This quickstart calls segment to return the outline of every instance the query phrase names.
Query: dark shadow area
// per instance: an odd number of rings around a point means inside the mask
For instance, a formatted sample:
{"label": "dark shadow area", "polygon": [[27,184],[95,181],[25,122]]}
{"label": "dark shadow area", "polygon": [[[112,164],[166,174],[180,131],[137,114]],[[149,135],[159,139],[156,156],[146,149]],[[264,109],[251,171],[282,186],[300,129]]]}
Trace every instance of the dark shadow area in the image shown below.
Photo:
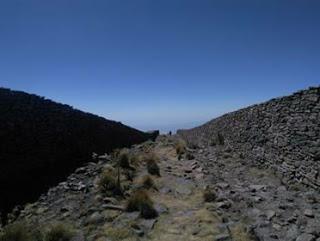
{"label": "dark shadow area", "polygon": [[115,148],[123,147],[142,142],[155,137],[153,133],[145,133],[126,126],[118,122],[108,120],[104,118],[77,110],[67,105],[60,104],[38,96],[16,91],[0,88],[0,188],[1,192],[0,203],[0,211],[3,217],[16,205],[34,201],[50,187],[65,179],[74,169],[91,160],[92,152],[101,153],[109,152]]}

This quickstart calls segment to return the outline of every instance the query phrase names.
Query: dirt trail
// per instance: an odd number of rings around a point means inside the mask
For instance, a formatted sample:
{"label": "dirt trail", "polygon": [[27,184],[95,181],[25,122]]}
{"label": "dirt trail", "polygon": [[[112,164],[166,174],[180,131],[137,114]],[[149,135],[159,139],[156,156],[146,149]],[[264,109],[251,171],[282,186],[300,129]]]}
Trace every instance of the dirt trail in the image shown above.
{"label": "dirt trail", "polygon": [[167,207],[168,212],[161,215],[157,221],[152,231],[146,236],[145,240],[174,240],[178,241],[193,240],[212,240],[214,236],[219,235],[218,225],[220,221],[216,214],[208,209],[203,200],[203,193],[204,185],[201,173],[201,169],[196,161],[179,161],[173,147],[167,147],[157,146],[154,151],[159,155],[161,160],[160,165],[162,172],[162,176],[156,181],[159,188],[159,193],[153,193],[153,199],[158,203]]}
{"label": "dirt trail", "polygon": [[192,155],[184,155],[179,159],[173,143],[167,140],[158,142],[153,150],[159,158],[159,164],[161,171],[161,177],[156,179],[156,184],[160,192],[152,191],[152,197],[156,204],[162,206],[165,210],[157,219],[152,229],[144,236],[142,240],[151,240],[160,241],[164,240],[175,241],[199,241],[214,240],[221,241],[225,240],[248,241],[252,240],[242,223],[236,223],[231,225],[224,220],[219,208],[224,205],[223,200],[220,202],[206,203],[203,198],[203,193],[206,186],[210,184],[204,174],[204,170],[201,163],[195,159]]}
{"label": "dirt trail", "polygon": [[[139,212],[126,212],[124,208],[129,198],[135,191],[140,179],[147,174],[146,164],[142,162],[135,170],[133,180],[129,180],[122,169],[122,184],[125,190],[125,197],[108,196],[100,190],[97,184],[102,174],[107,167],[116,168],[116,160],[107,155],[100,157],[98,163],[90,163],[86,166],[77,169],[67,180],[52,188],[35,203],[28,205],[22,210],[18,219],[23,220],[37,227],[55,222],[69,223],[79,231],[80,235],[75,241],[144,241],[148,240],[161,241],[196,241],[200,240],[233,241],[277,241],[320,241],[320,196],[318,192],[299,185],[289,186],[284,185],[280,176],[270,170],[262,169],[251,164],[249,160],[244,159],[227,145],[217,146],[204,146],[193,149],[187,148],[185,153],[179,159],[175,147],[176,137],[161,136],[156,142],[149,142],[135,146],[129,150],[130,155],[136,153],[143,155],[150,151],[156,153],[162,177],[152,177],[158,190],[148,190],[159,216],[154,219],[142,219]],[[216,193],[216,199],[211,202],[205,202],[203,198],[203,191],[207,185]]]}

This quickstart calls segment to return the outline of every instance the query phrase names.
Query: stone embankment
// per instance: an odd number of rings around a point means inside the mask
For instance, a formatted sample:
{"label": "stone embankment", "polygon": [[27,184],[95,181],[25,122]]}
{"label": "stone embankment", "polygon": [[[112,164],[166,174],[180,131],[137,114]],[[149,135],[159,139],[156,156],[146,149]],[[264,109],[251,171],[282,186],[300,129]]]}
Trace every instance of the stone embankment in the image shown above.
{"label": "stone embankment", "polygon": [[316,87],[301,91],[289,96],[270,100],[270,101],[260,104],[251,106],[222,116],[211,121],[201,126],[188,130],[179,130],[178,134],[190,143],[201,146],[214,145],[218,136],[223,138],[226,144],[246,158],[251,163],[261,167],[271,168],[275,170],[284,177],[283,181],[287,183],[303,183],[318,190],[320,183],[320,88]]}

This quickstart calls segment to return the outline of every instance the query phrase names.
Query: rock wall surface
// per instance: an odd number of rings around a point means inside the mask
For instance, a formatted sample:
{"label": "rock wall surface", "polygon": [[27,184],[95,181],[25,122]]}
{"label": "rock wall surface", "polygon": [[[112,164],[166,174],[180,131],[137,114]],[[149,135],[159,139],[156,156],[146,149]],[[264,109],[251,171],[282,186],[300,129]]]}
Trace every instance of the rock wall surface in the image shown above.
{"label": "rock wall surface", "polygon": [[0,212],[7,212],[11,207],[24,201],[31,201],[51,186],[55,185],[82,164],[91,159],[92,152],[103,153],[108,152],[115,148],[127,146],[145,141],[150,138],[155,138],[154,133],[144,133],[117,122],[105,119],[101,117],[74,109],[70,106],[57,103],[42,97],[8,89],[0,88],[0,187],[1,191],[0,206]]}
{"label": "rock wall surface", "polygon": [[290,183],[301,182],[316,189],[320,189],[320,179],[319,175],[320,169],[320,87],[313,87],[306,90],[300,91],[289,96],[273,99],[267,102],[260,104],[251,106],[222,116],[218,118],[214,119],[203,125],[189,130],[178,130],[177,134],[181,136],[190,143],[201,145],[209,145],[216,140],[217,136],[221,135],[225,140],[225,145],[229,145],[252,163],[264,167],[271,168],[283,175],[285,182]]}

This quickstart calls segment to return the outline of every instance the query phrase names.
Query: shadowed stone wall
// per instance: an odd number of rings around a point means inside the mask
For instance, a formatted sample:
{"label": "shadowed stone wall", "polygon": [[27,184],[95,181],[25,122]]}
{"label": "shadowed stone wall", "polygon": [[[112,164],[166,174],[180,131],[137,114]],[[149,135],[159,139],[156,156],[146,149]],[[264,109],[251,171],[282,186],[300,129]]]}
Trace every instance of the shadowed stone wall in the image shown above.
{"label": "shadowed stone wall", "polygon": [[315,188],[320,188],[320,179],[319,175],[320,169],[320,87],[314,87],[307,90],[300,91],[289,96],[273,99],[267,102],[261,104],[255,105],[230,113],[224,115],[218,118],[214,119],[203,125],[189,130],[179,130],[177,133],[189,142],[199,145],[208,145],[213,141],[220,132],[225,139],[225,142],[241,154],[248,160],[262,167],[270,167],[276,170],[283,175],[285,181],[289,183],[301,182]]}

